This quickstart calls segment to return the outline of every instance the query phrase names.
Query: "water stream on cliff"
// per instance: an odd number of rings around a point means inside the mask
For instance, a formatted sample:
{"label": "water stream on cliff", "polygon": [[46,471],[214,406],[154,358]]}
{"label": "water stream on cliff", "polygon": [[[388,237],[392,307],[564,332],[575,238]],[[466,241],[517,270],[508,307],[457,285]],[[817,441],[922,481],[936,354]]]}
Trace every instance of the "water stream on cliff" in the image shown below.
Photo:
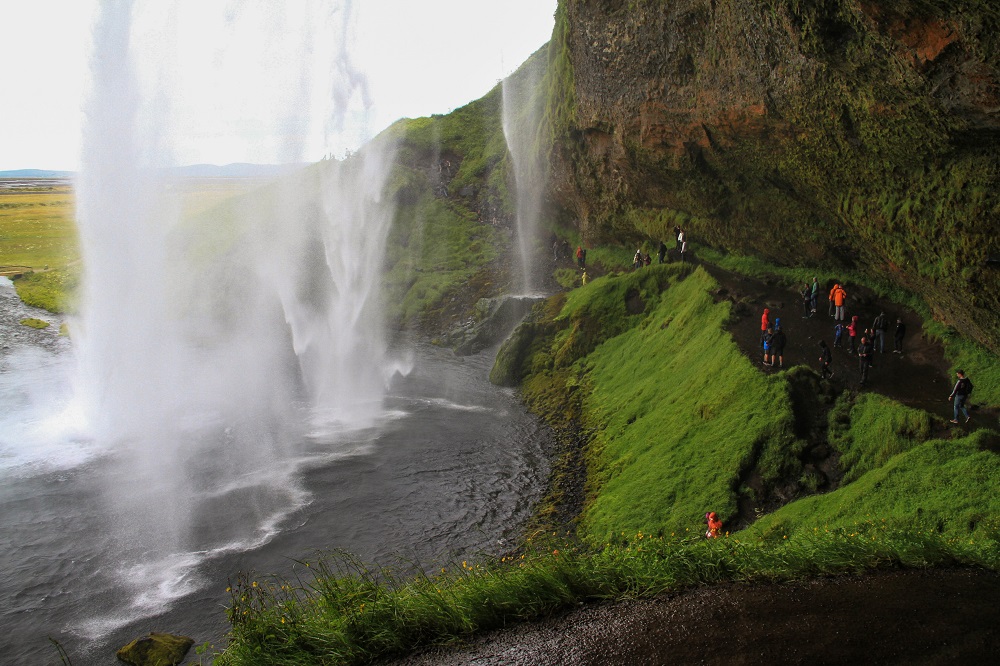
{"label": "water stream on cliff", "polygon": [[547,248],[541,248],[540,233],[542,222],[544,185],[547,181],[541,151],[544,142],[541,136],[541,125],[544,109],[544,97],[539,87],[544,59],[535,57],[502,82],[502,126],[513,170],[515,190],[517,239],[519,253],[521,282],[519,286],[523,295],[538,295],[540,286],[536,277],[536,266],[540,256],[549,256]]}

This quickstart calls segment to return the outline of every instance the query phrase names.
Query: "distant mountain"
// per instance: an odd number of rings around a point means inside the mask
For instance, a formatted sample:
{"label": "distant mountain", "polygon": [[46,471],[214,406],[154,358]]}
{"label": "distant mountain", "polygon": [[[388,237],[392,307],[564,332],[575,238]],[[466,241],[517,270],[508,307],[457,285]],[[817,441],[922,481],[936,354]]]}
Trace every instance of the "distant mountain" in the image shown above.
{"label": "distant mountain", "polygon": [[40,169],[21,169],[17,170],[0,171],[0,178],[11,178],[16,179],[20,178],[29,179],[60,179],[71,178],[75,173],[71,171],[39,170]]}
{"label": "distant mountain", "polygon": [[166,170],[172,175],[183,177],[206,178],[263,178],[276,177],[306,167],[307,163],[277,164],[264,164],[235,163],[222,166],[207,164],[201,164],[170,168]]}
{"label": "distant mountain", "polygon": [[[276,164],[264,164],[234,163],[222,166],[207,164],[200,164],[164,169],[168,174],[178,177],[203,178],[271,178],[286,174],[305,167],[308,163]],[[42,170],[37,169],[21,169],[15,170],[0,171],[0,178],[13,179],[62,179],[75,177],[75,172],[71,171]]]}

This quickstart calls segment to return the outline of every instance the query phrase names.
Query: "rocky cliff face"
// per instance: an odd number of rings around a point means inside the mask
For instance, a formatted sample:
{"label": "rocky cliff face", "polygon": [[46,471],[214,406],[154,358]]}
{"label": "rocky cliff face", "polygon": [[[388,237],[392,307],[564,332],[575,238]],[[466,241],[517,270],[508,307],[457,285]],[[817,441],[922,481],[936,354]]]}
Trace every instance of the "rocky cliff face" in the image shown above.
{"label": "rocky cliff face", "polygon": [[760,255],[780,264],[856,268],[923,294],[936,316],[996,350],[1000,348],[1000,201],[996,193],[1000,178],[1000,10],[988,1],[744,0],[563,0],[558,15],[551,62],[564,62],[554,84],[564,112],[551,114],[556,145],[553,156],[554,196],[592,241],[660,240],[678,223],[697,241],[741,253]]}

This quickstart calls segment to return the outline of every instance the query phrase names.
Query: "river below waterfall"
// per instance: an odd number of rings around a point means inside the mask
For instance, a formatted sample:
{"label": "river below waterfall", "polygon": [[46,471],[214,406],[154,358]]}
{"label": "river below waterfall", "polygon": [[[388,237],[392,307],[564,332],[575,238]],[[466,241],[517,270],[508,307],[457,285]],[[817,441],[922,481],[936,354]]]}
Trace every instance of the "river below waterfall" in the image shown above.
{"label": "river below waterfall", "polygon": [[[240,451],[210,448],[212,460],[188,459],[184,473],[201,478],[187,497],[176,498],[188,518],[179,550],[143,542],[154,529],[138,524],[144,513],[129,510],[128,492],[143,492],[130,483],[128,463],[112,448],[88,440],[75,429],[71,381],[74,362],[70,341],[58,335],[59,318],[21,305],[7,279],[0,279],[0,564],[0,650],[5,664],[55,663],[59,660],[50,638],[65,646],[74,665],[115,664],[114,649],[149,631],[177,632],[220,647],[226,630],[227,582],[243,570],[290,576],[294,560],[314,559],[318,552],[343,548],[365,561],[390,564],[401,558],[429,569],[454,559],[506,550],[540,496],[548,471],[546,431],[523,409],[513,392],[492,386],[487,380],[492,353],[457,359],[450,351],[424,346],[408,352],[387,389],[384,417],[375,428],[349,433],[316,427],[289,449],[288,459],[268,462],[258,473],[213,485],[213,473]],[[52,321],[49,329],[35,330],[18,323],[27,316]]]}

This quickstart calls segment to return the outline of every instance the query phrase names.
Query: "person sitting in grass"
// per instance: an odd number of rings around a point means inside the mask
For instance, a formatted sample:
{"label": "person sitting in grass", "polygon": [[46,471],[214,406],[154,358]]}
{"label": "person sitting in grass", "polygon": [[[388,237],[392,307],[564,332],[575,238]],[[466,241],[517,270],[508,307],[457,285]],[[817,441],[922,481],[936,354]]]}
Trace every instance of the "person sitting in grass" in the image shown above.
{"label": "person sitting in grass", "polygon": [[718,518],[716,512],[710,512],[706,514],[707,527],[706,538],[715,538],[719,537],[723,526],[722,520]]}

